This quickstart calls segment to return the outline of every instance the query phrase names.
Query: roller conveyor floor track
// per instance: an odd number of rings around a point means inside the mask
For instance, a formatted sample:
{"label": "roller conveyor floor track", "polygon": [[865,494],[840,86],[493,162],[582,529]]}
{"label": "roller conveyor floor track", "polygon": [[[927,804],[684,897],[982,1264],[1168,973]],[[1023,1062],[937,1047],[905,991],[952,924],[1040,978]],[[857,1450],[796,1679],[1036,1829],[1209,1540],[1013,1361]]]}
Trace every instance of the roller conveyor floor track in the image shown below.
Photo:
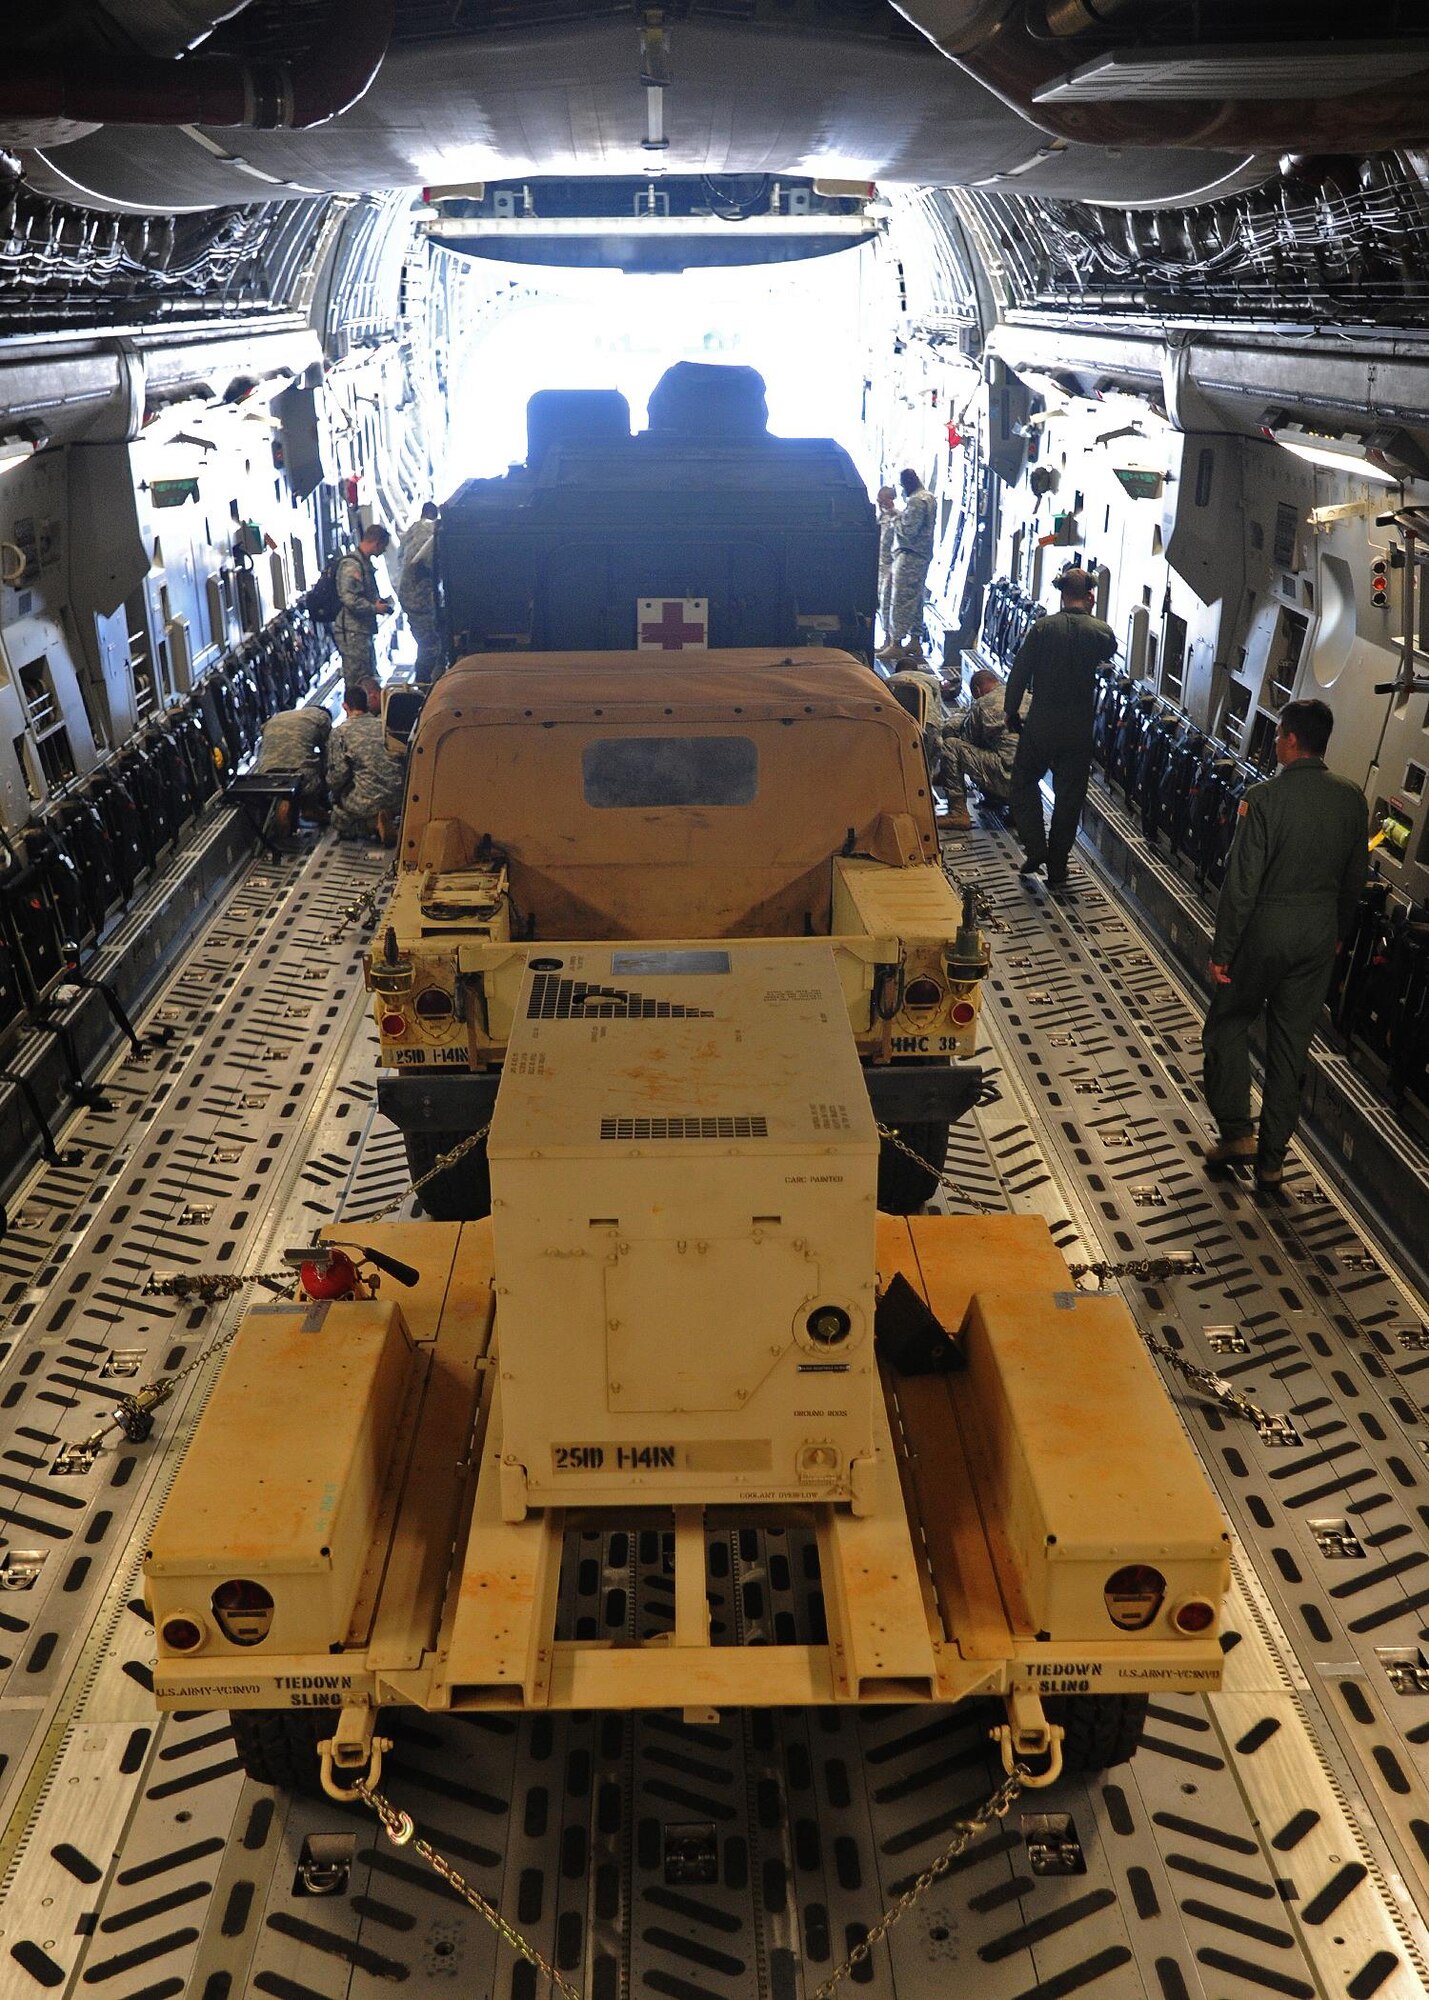
{"label": "roller conveyor floor track", "polygon": [[[982,888],[998,930],[985,1022],[1003,1096],[955,1134],[948,1164],[972,1201],[1043,1213],[1074,1262],[1197,1250],[1202,1274],[1122,1290],[1143,1326],[1287,1418],[1300,1442],[1274,1445],[1166,1378],[1240,1541],[1224,1695],[1156,1699],[1143,1752],[1101,1781],[1026,1794],[901,1923],[846,1988],[886,2000],[1301,1996],[1422,1996],[1429,1984],[1429,1792],[1422,1746],[1429,1737],[1429,1461],[1414,1383],[1429,1361],[1425,1313],[1300,1161],[1280,1202],[1202,1176],[1193,1007],[1097,887],[1063,910],[1017,882],[1007,836],[982,829],[948,847],[950,864]],[[310,860],[255,866],[146,1016],[179,1030],[167,1050],[112,1074],[109,1111],[74,1123],[66,1164],[33,1177],[0,1250],[0,1805],[0,1994],[354,2000],[393,1991],[535,2000],[544,1987],[418,1860],[380,1840],[366,1814],[277,1795],[242,1779],[223,1716],[156,1717],[148,1695],[153,1643],[135,1587],[141,1548],[214,1371],[191,1376],[146,1445],[109,1448],[85,1474],[54,1475],[59,1440],[83,1436],[118,1385],[180,1366],[241,1310],[242,1299],[202,1311],[143,1294],[149,1270],[263,1270],[321,1219],[370,1215],[405,1186],[401,1142],[376,1115],[355,935],[324,942],[382,858],[325,842]],[[703,1728],[668,1714],[406,1722],[387,1771],[387,1792],[589,2000],[803,2000],[992,1787],[984,1710],[733,1714]],[[559,1610],[565,1630],[637,1638],[671,1623],[670,1543],[618,1528],[570,1542]],[[818,1631],[817,1566],[798,1535],[737,1533],[711,1546],[712,1615],[751,1639]]]}

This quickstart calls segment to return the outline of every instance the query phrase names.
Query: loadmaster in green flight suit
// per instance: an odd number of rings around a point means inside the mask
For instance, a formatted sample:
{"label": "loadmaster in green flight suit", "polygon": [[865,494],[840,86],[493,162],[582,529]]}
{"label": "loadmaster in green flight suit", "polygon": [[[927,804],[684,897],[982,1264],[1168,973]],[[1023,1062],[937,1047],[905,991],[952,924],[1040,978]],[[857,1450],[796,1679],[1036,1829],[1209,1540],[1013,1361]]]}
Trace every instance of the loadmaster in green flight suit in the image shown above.
{"label": "loadmaster in green flight suit", "polygon": [[[1288,703],[1281,713],[1275,745],[1279,770],[1272,780],[1251,786],[1243,799],[1219,901],[1209,969],[1215,985],[1202,1034],[1204,1093],[1220,1137],[1204,1155],[1209,1166],[1255,1157],[1257,1185],[1273,1189],[1281,1184],[1285,1154],[1298,1120],[1309,1046],[1324,1003],[1336,954],[1348,934],[1368,869],[1367,803],[1359,787],[1326,771],[1323,756],[1334,722],[1327,704],[1314,699]],[[1249,1029],[1263,1014],[1265,1027],[1264,1081],[1258,1145],[1250,1108]]]}

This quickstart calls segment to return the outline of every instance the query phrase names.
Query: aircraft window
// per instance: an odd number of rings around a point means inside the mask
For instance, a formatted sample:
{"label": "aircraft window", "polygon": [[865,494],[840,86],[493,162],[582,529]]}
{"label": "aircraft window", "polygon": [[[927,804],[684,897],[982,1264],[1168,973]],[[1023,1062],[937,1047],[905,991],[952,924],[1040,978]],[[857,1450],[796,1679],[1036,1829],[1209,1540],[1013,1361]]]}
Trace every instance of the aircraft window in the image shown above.
{"label": "aircraft window", "polygon": [[647,737],[601,738],[586,745],[582,753],[583,794],[587,805],[598,808],[646,808],[668,806],[732,806],[750,804],[757,793],[758,757],[756,742],[745,737]]}

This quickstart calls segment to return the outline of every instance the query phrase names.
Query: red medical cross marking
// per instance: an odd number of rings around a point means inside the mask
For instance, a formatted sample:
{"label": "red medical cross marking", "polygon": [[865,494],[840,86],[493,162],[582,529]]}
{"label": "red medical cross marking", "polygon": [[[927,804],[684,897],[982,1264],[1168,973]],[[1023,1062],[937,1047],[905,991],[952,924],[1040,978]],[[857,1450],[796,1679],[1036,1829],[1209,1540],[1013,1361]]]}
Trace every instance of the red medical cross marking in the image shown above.
{"label": "red medical cross marking", "polygon": [[639,638],[642,645],[658,645],[661,650],[682,650],[686,645],[703,647],[706,640],[706,625],[685,621],[684,600],[666,600],[661,602],[661,614],[658,621],[640,623]]}

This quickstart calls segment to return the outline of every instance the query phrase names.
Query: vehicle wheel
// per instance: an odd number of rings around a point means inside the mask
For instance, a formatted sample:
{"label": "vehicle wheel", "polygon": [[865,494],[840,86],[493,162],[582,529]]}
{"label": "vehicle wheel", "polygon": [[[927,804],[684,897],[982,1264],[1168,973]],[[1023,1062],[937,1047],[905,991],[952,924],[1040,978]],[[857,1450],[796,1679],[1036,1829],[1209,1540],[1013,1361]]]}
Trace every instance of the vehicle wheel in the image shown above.
{"label": "vehicle wheel", "polygon": [[336,1725],[337,1707],[315,1709],[230,1711],[237,1756],[246,1774],[257,1782],[309,1797],[325,1796],[321,1787],[318,1743],[330,1738]]}
{"label": "vehicle wheel", "polygon": [[1139,1747],[1146,1719],[1149,1696],[1143,1694],[1052,1697],[1043,1702],[1049,1721],[1061,1725],[1065,1732],[1062,1748],[1064,1769],[1071,1774],[1096,1772],[1130,1761]]}
{"label": "vehicle wheel", "polygon": [[[486,1146],[484,1141],[423,1189],[416,1200],[429,1218],[441,1221],[461,1221],[481,1219],[490,1213],[491,1200],[490,1177]],[[460,1143],[463,1133],[434,1133],[422,1131],[404,1134],[408,1167],[414,1181],[435,1167],[438,1156]]]}
{"label": "vehicle wheel", "polygon": [[927,1165],[918,1165],[884,1139],[881,1143],[878,1167],[877,1204],[881,1211],[891,1214],[910,1214],[918,1211],[932,1198],[940,1184],[939,1178],[946,1156],[949,1128],[946,1123],[931,1122],[910,1124],[892,1129]]}

